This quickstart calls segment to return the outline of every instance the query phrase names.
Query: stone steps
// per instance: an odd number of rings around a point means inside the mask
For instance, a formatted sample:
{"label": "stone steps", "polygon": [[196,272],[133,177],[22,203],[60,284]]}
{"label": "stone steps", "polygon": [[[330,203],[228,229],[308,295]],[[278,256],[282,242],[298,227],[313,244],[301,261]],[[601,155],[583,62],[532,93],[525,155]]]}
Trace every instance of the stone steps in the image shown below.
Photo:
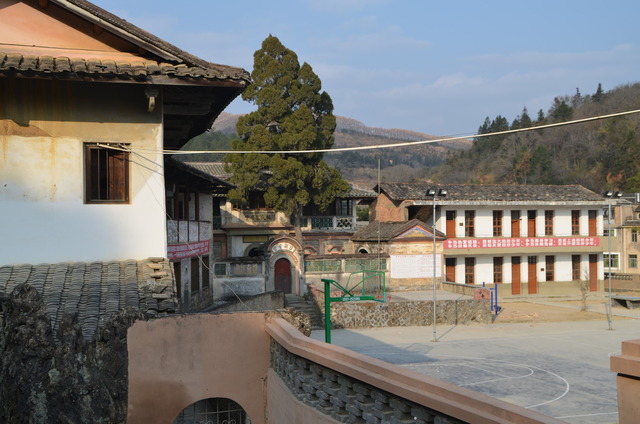
{"label": "stone steps", "polygon": [[322,329],[324,326],[324,322],[322,314],[320,310],[316,304],[312,301],[306,301],[303,297],[292,294],[285,294],[285,306],[294,308],[297,311],[302,312],[306,314],[310,317],[312,329]]}

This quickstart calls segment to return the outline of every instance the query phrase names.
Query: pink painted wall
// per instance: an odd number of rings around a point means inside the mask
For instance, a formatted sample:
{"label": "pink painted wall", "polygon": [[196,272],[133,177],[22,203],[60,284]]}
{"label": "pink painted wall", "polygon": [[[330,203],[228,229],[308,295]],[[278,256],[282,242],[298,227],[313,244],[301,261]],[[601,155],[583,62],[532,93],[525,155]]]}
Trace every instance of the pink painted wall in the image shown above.
{"label": "pink painted wall", "polygon": [[270,363],[270,338],[265,329],[265,315],[261,313],[238,313],[217,315],[199,314],[136,322],[128,331],[129,366],[129,402],[127,423],[170,423],[187,406],[199,400],[218,397],[229,398],[242,406],[254,424],[265,424],[266,385],[265,381]]}

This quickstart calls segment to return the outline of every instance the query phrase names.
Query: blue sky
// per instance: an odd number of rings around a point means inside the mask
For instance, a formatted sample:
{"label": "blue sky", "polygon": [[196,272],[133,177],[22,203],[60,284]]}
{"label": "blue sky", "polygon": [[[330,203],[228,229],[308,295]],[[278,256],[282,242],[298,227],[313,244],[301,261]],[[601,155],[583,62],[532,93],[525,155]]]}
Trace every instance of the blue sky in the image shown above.
{"label": "blue sky", "polygon": [[[522,1],[514,0],[437,2],[428,0],[247,0],[239,2],[208,0],[169,1],[159,0],[93,0],[96,4],[192,54],[212,62],[252,69],[254,52],[269,34],[276,35],[284,45],[297,53],[300,63],[309,62],[334,101],[335,114],[359,120],[370,126],[413,130],[440,136],[474,134],[486,117],[501,114],[511,121],[526,107],[533,118],[541,108],[546,112],[556,96],[593,93],[600,82],[604,90],[640,81],[640,31],[638,27],[640,4],[637,0],[554,0]],[[232,113],[245,113],[255,109],[254,105],[237,98],[226,110]]]}

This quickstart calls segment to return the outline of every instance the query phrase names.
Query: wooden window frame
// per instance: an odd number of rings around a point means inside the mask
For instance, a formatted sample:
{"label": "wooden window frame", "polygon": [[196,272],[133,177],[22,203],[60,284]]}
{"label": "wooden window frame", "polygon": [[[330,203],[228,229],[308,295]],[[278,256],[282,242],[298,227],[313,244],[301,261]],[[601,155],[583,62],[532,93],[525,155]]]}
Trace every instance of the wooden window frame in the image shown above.
{"label": "wooden window frame", "polygon": [[126,150],[128,145],[119,143],[84,143],[85,185],[85,193],[84,198],[85,204],[130,204],[130,153]]}
{"label": "wooden window frame", "polygon": [[502,237],[502,233],[503,211],[499,210],[494,210],[493,213],[493,237]]}
{"label": "wooden window frame", "polygon": [[473,210],[466,210],[465,213],[465,237],[475,237],[475,211]]}
{"label": "wooden window frame", "polygon": [[465,284],[467,284],[471,285],[475,284],[475,258],[473,257],[469,257],[465,258]]}
{"label": "wooden window frame", "polygon": [[580,210],[572,210],[571,213],[571,235],[580,235],[580,217],[581,213]]}
{"label": "wooden window frame", "polygon": [[545,236],[553,236],[554,224],[553,226],[554,216],[554,211],[552,210],[545,210],[544,214],[545,224]]}
{"label": "wooden window frame", "polygon": [[577,281],[581,280],[581,256],[579,255],[572,255],[572,280]]}
{"label": "wooden window frame", "polygon": [[555,256],[553,255],[549,255],[545,256],[545,280],[548,281],[554,281],[555,277]]}
{"label": "wooden window frame", "polygon": [[502,257],[494,257],[493,260],[493,277],[494,283],[502,283],[503,281],[503,264],[504,262]]}

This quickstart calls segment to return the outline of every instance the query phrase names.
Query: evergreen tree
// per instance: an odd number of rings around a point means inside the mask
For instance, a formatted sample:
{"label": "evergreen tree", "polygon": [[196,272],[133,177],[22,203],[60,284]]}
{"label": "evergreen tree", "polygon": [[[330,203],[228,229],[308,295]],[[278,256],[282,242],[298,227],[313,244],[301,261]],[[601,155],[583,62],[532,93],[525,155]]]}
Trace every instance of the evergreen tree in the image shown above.
{"label": "evergreen tree", "polygon": [[601,83],[599,83],[597,88],[596,93],[593,94],[592,99],[595,102],[600,102],[602,101],[604,97],[604,93],[602,89]]}
{"label": "evergreen tree", "polygon": [[[263,42],[261,48],[254,53],[253,83],[243,92],[242,98],[257,105],[257,110],[243,116],[239,119],[236,127],[239,139],[232,142],[233,150],[252,151],[287,151],[328,149],[333,146],[336,123],[331,97],[325,92],[321,92],[321,82],[308,63],[299,65],[296,53],[282,45],[278,38],[270,35]],[[267,206],[290,215],[293,219],[297,239],[302,246],[301,222],[303,207],[312,203],[323,210],[334,201],[335,197],[346,192],[349,187],[336,169],[330,167],[324,162],[322,153],[285,153],[257,154],[230,154],[226,156],[227,170],[232,173],[231,182],[237,186],[227,194],[230,201],[240,204],[245,204],[249,191],[258,187],[260,182],[267,184],[264,199]]]}

